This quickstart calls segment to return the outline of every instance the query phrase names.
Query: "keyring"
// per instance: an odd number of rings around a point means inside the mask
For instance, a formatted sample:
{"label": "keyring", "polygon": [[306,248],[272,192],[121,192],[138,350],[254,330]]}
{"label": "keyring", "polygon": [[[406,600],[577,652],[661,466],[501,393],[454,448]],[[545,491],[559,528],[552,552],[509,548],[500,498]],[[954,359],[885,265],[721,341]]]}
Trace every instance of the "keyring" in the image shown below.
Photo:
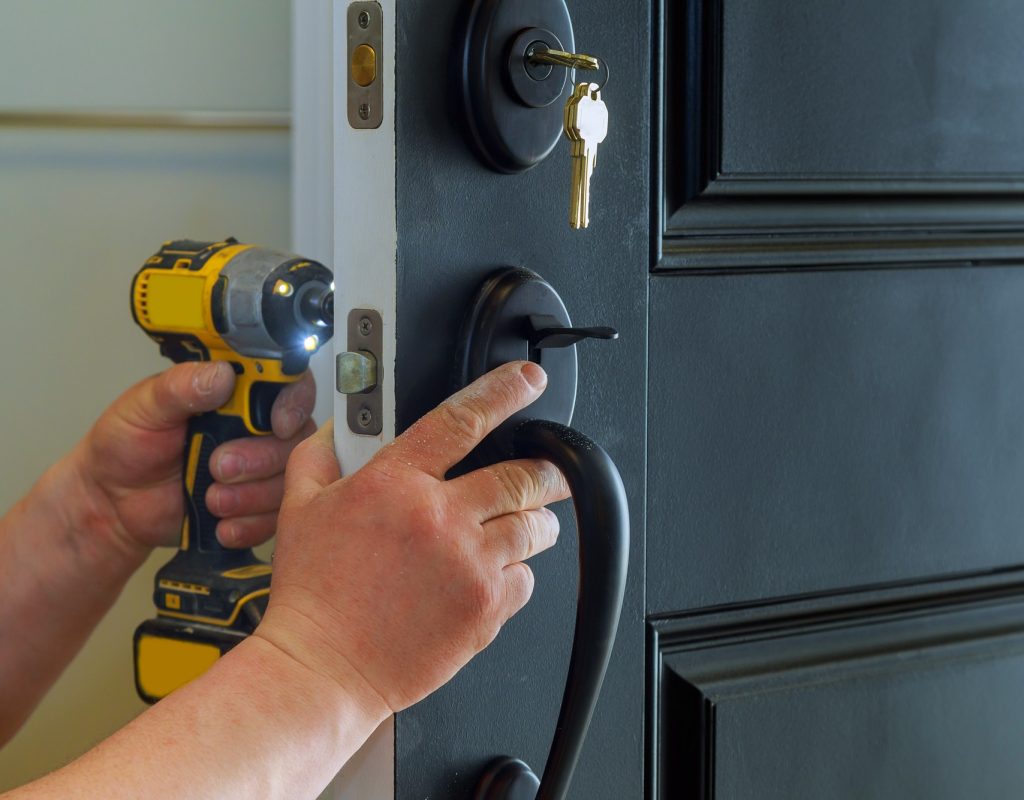
{"label": "keyring", "polygon": [[[607,85],[610,79],[610,68],[606,60],[600,58],[594,57],[594,59],[598,64],[598,69],[603,68],[604,72],[604,80],[600,82],[590,81],[597,84],[597,89],[593,91],[602,91]],[[571,77],[575,85],[575,75],[573,74]],[[571,71],[575,74],[575,68]]]}

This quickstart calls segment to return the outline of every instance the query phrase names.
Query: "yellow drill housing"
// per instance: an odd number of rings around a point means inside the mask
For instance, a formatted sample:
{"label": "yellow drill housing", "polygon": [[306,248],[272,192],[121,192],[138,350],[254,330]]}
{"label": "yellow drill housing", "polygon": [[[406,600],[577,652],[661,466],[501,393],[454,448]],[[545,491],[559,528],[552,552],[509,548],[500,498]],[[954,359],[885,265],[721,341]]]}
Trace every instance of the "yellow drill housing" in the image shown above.
{"label": "yellow drill housing", "polygon": [[220,242],[168,241],[138,272],[132,286],[132,307],[135,320],[161,347],[161,352],[176,362],[222,360],[232,363],[238,376],[233,396],[219,413],[240,418],[253,435],[270,431],[265,396],[298,379],[307,367],[309,356],[331,337],[333,305],[328,311],[316,305],[331,295],[331,272],[321,264],[301,257],[228,239]]}
{"label": "yellow drill housing", "polygon": [[301,378],[310,356],[333,335],[333,288],[331,272],[321,264],[299,256],[229,240],[217,242],[170,241],[148,259],[132,281],[131,302],[134,319],[173,362],[222,360],[231,364],[238,378],[229,401],[220,409],[192,417],[187,426],[182,480],[185,508],[179,552],[157,572],[153,596],[158,618],[140,624],[134,638],[136,688],[143,699],[152,703],[203,673],[210,665],[254,630],[267,606],[272,569],[249,549],[227,549],[216,538],[217,518],[207,509],[205,497],[213,481],[208,465],[214,449],[228,440],[271,433],[271,408],[282,387]]}

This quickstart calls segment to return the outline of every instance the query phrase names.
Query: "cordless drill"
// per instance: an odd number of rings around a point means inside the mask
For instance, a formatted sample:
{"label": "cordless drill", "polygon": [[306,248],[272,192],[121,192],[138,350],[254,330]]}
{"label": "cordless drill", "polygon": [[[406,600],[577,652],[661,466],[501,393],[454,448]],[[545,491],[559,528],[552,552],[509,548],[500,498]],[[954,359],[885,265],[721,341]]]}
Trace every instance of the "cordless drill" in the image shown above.
{"label": "cordless drill", "polygon": [[185,510],[179,552],[156,574],[154,596],[158,617],[140,624],[134,635],[135,680],[139,696],[151,704],[206,671],[216,660],[254,630],[267,606],[272,568],[249,549],[226,549],[216,539],[217,518],[207,509],[205,495],[211,484],[210,457],[215,447],[231,439],[270,434],[272,405],[282,388],[302,377],[311,355],[333,335],[333,285],[331,272],[322,264],[295,255],[241,243],[231,238],[219,242],[169,241],[136,274],[131,290],[133,318],[173,362],[225,360],[236,372],[235,388],[226,406],[194,417],[188,422],[183,475]]}

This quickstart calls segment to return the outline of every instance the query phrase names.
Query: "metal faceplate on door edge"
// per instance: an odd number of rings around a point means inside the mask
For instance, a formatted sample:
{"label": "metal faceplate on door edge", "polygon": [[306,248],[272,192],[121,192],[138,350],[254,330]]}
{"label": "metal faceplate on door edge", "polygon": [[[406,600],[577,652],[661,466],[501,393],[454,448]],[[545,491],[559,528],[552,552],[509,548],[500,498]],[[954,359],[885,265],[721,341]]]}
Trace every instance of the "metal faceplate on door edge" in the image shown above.
{"label": "metal faceplate on door edge", "polygon": [[[336,387],[338,391],[347,395],[347,425],[354,434],[373,436],[379,435],[383,428],[383,393],[381,389],[383,345],[383,323],[380,313],[370,309],[352,309],[349,313],[347,323],[347,352],[338,355],[336,365]],[[353,356],[372,363],[372,379],[368,380],[361,386],[353,386],[352,376],[343,374],[345,358]]]}
{"label": "metal faceplate on door edge", "polygon": [[350,3],[347,10],[347,114],[350,127],[358,129],[378,129],[383,122],[383,77],[381,73],[383,40],[383,14],[380,4],[372,0]]}

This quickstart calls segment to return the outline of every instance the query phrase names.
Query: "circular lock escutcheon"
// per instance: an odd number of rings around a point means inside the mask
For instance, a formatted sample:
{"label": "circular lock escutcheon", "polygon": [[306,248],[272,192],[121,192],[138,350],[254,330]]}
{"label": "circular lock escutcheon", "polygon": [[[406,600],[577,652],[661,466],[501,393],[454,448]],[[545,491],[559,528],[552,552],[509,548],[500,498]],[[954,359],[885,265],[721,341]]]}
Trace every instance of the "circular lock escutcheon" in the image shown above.
{"label": "circular lock escutcheon", "polygon": [[530,169],[548,156],[563,136],[563,107],[559,100],[565,100],[569,71],[562,67],[530,63],[526,55],[532,47],[572,51],[575,45],[570,15],[564,0],[472,0],[461,35],[463,40],[456,54],[467,138],[480,159],[494,171],[512,174]]}

